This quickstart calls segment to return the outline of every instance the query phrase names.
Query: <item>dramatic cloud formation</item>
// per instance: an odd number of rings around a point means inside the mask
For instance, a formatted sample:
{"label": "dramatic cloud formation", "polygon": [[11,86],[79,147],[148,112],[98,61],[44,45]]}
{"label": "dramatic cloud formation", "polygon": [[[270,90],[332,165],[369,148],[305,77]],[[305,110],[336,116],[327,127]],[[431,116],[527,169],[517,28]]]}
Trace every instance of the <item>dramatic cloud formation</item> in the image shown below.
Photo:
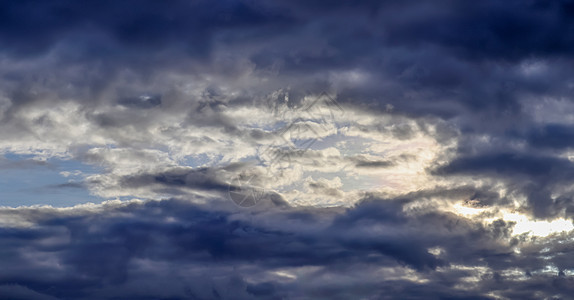
{"label": "dramatic cloud formation", "polygon": [[0,1],[0,253],[0,299],[574,299],[574,222],[574,104],[571,100],[574,87],[574,3],[570,1],[265,1],[254,0],[192,1],[44,1]]}

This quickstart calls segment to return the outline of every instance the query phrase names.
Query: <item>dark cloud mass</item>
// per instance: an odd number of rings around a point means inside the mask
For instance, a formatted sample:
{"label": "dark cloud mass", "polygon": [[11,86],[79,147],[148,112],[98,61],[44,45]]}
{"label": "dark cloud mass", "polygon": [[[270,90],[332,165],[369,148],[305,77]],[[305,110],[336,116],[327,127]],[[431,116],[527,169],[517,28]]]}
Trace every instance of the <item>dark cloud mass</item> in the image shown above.
{"label": "dark cloud mass", "polygon": [[[433,212],[425,212],[408,215],[402,210],[411,200],[380,199],[371,197],[349,210],[332,209],[320,212],[314,209],[253,210],[247,213],[217,201],[206,207],[175,200],[156,202],[105,205],[103,210],[95,213],[87,209],[73,214],[48,208],[31,208],[2,211],[3,217],[16,216],[37,225],[33,227],[3,229],[0,235],[4,260],[0,283],[6,299],[29,293],[48,299],[54,298],[204,299],[219,298],[272,299],[310,297],[319,299],[342,298],[353,295],[360,297],[428,299],[428,290],[438,298],[491,299],[480,295],[487,290],[496,290],[503,294],[522,293],[529,300],[526,290],[536,291],[541,286],[553,286],[559,282],[558,291],[569,292],[568,279],[563,276],[532,275],[524,282],[496,273],[507,268],[517,268],[522,276],[544,265],[544,256],[516,254],[504,240],[509,234],[509,224],[500,220],[488,226],[452,215]],[[448,269],[452,264],[492,268],[479,281],[465,289],[450,290],[469,274],[470,269]],[[544,246],[550,248],[558,268],[568,268],[567,247],[548,241]],[[417,270],[420,283],[402,278],[392,268],[406,272],[410,269]],[[441,254],[430,254],[427,249],[438,246],[442,248]],[[500,281],[522,286],[520,291],[514,291],[514,285],[500,285]],[[372,272],[381,276],[371,276],[364,272]]]}
{"label": "dark cloud mass", "polygon": [[[0,0],[0,299],[574,299],[574,188],[574,1],[454,1],[352,1],[174,0],[78,1]],[[80,198],[56,203],[51,199],[74,192]]]}

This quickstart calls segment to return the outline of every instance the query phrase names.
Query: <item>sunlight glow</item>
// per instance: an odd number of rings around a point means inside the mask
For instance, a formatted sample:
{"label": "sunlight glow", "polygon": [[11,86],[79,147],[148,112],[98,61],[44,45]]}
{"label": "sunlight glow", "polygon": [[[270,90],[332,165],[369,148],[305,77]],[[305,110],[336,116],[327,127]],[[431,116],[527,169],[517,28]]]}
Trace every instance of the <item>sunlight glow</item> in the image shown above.
{"label": "sunlight glow", "polygon": [[453,208],[456,213],[463,216],[468,217],[474,216],[479,214],[485,211],[485,209],[481,208],[476,208],[465,206],[459,203],[453,205]]}
{"label": "sunlight glow", "polygon": [[[533,236],[544,237],[554,233],[567,232],[574,230],[574,226],[572,221],[562,218],[558,218],[551,221],[540,221],[534,220],[525,215],[515,212],[503,210],[494,218],[483,219],[486,222],[491,222],[501,218],[505,221],[511,222],[515,222],[513,229],[513,235],[518,235],[526,233]],[[453,211],[457,214],[471,219],[476,218],[480,214],[488,211],[487,209],[481,208],[475,208],[466,206],[460,203],[458,203],[452,206]]]}
{"label": "sunlight glow", "polygon": [[513,234],[517,235],[525,233],[529,233],[534,236],[538,236],[543,237],[550,235],[550,234],[573,230],[574,226],[571,221],[561,218],[550,221],[535,221],[528,218],[527,216],[513,212],[503,212],[503,220],[508,221],[516,222],[514,227]]}

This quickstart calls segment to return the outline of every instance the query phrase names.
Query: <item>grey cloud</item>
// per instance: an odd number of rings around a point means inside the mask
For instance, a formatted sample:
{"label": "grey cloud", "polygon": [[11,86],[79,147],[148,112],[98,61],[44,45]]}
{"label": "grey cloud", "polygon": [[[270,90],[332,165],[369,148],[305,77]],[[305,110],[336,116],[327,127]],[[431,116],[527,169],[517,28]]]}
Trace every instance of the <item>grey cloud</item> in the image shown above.
{"label": "grey cloud", "polygon": [[[169,297],[184,299],[220,297],[225,300],[233,296],[228,291],[237,289],[238,296],[247,299],[271,299],[312,295],[316,298],[327,298],[338,293],[389,298],[465,298],[489,299],[486,293],[492,291],[515,296],[519,289],[536,290],[547,296],[558,294],[567,295],[566,276],[535,275],[525,281],[518,281],[500,275],[492,282],[483,277],[480,285],[465,291],[452,289],[464,276],[473,276],[473,268],[486,267],[492,275],[514,267],[531,272],[544,269],[548,262],[543,258],[544,254],[535,255],[524,249],[521,255],[511,251],[519,241],[509,245],[505,242],[509,237],[510,224],[500,221],[487,225],[453,215],[424,210],[415,216],[404,214],[403,207],[410,199],[380,199],[372,197],[345,211],[292,208],[277,210],[260,209],[244,210],[215,200],[208,206],[177,200],[126,204],[106,207],[102,212],[79,211],[73,214],[40,208],[28,208],[9,212],[26,218],[41,227],[3,229],[0,234],[4,254],[2,284],[17,284],[28,290],[58,298],[79,299],[107,299],[136,292],[132,288],[144,289],[147,297],[165,295],[165,289],[149,285],[161,274],[172,281]],[[370,268],[374,265],[399,270],[411,269],[428,281],[390,280],[374,275],[378,268]],[[299,267],[318,268],[315,279],[306,282],[305,275],[288,282],[270,276],[268,272]],[[557,257],[551,262],[561,269],[568,269],[567,248],[552,239],[543,239],[544,246],[554,250],[547,254]],[[367,271],[371,274],[357,288],[339,286],[337,276],[348,273],[363,277]],[[440,247],[445,251],[437,256],[426,251],[433,247]],[[467,266],[462,275],[455,265]],[[375,286],[393,288],[391,294]],[[201,286],[190,284],[195,280],[203,282]],[[27,247],[27,256],[18,250]],[[496,284],[496,280],[503,280],[505,285]],[[555,291],[553,281],[561,287]],[[34,274],[53,274],[47,277]]]}
{"label": "grey cloud", "polygon": [[[127,299],[211,299],[367,298],[388,299],[492,299],[488,292],[513,299],[571,298],[570,236],[553,236],[533,241],[525,236],[511,237],[512,223],[499,219],[488,223],[425,207],[432,198],[451,203],[459,201],[482,209],[512,206],[512,199],[499,197],[500,188],[528,197],[525,209],[535,218],[551,219],[564,213],[571,219],[574,207],[569,189],[574,171],[567,152],[572,149],[572,130],[567,110],[559,110],[555,121],[540,117],[554,100],[572,106],[573,4],[569,1],[331,1],[169,1],[25,1],[0,1],[0,134],[4,150],[70,157],[104,168],[102,176],[57,186],[118,189],[133,197],[137,188],[180,199],[101,206],[93,212],[74,207],[68,211],[45,208],[1,209],[3,227],[0,231],[0,298]],[[232,174],[255,175],[255,180],[265,180],[259,171],[237,161],[253,154],[243,149],[271,140],[276,132],[273,128],[246,128],[227,113],[255,107],[265,112],[296,108],[307,95],[318,95],[325,90],[347,109],[415,120],[416,125],[397,122],[390,129],[375,125],[358,128],[388,134],[399,140],[413,140],[420,131],[444,146],[457,145],[440,156],[426,175],[445,182],[445,187],[411,192],[394,198],[371,196],[351,208],[289,208],[279,194],[271,193],[271,204],[246,210],[214,198],[201,205],[182,201],[198,191],[222,195],[245,187],[230,184]],[[280,154],[292,155],[294,163],[318,169],[328,166],[320,152],[279,150]],[[182,167],[191,154],[226,156],[228,167]],[[357,168],[385,168],[410,160],[403,156],[372,160],[359,156],[348,158]],[[0,170],[25,169],[51,165],[34,160],[0,161]],[[338,190],[315,180],[307,186],[322,195],[342,197]],[[423,205],[411,215],[405,209],[416,200]],[[129,162],[147,166],[130,173]]]}
{"label": "grey cloud", "polygon": [[571,148],[574,146],[573,142],[574,140],[574,129],[570,126],[555,124],[549,124],[534,129],[528,133],[526,139],[531,146],[538,148],[544,148],[555,149],[559,150]]}
{"label": "grey cloud", "polygon": [[470,157],[461,157],[433,171],[436,175],[479,174],[492,178],[500,178],[512,182],[515,188],[528,196],[529,207],[535,217],[546,218],[556,216],[561,210],[566,209],[569,214],[572,210],[572,195],[568,192],[553,199],[551,191],[554,187],[569,183],[574,173],[573,165],[569,160],[552,156],[542,156],[517,153],[496,153]]}
{"label": "grey cloud", "polygon": [[120,181],[119,185],[129,188],[154,185],[155,184],[174,187],[197,189],[213,190],[226,191],[229,187],[229,185],[219,180],[216,175],[217,170],[208,168],[194,169],[190,169],[180,168],[160,173],[152,174],[142,174],[123,177]]}
{"label": "grey cloud", "polygon": [[39,160],[33,159],[11,160],[3,158],[0,158],[0,169],[6,170],[9,169],[27,169],[41,167],[45,167],[50,169],[54,169],[56,167],[50,163],[46,161]]}
{"label": "grey cloud", "polygon": [[143,95],[136,97],[128,97],[120,99],[118,102],[120,105],[128,107],[148,109],[161,105],[161,95]]}
{"label": "grey cloud", "polygon": [[361,168],[385,168],[390,167],[395,165],[396,164],[392,161],[380,160],[375,161],[369,160],[357,159],[356,162],[356,167]]}
{"label": "grey cloud", "polygon": [[25,287],[19,285],[13,284],[8,284],[0,286],[0,297],[4,299],[12,299],[16,300],[20,299],[24,300],[25,299],[52,300],[59,299],[54,297],[43,294],[38,293]]}

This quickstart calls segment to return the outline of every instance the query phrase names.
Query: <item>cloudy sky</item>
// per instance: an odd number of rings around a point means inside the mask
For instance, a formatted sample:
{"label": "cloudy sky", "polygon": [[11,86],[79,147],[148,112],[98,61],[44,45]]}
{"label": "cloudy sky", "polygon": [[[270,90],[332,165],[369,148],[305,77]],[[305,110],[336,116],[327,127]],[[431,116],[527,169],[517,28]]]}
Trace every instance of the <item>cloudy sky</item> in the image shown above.
{"label": "cloudy sky", "polygon": [[0,1],[0,299],[574,299],[574,1],[463,1],[175,0]]}

